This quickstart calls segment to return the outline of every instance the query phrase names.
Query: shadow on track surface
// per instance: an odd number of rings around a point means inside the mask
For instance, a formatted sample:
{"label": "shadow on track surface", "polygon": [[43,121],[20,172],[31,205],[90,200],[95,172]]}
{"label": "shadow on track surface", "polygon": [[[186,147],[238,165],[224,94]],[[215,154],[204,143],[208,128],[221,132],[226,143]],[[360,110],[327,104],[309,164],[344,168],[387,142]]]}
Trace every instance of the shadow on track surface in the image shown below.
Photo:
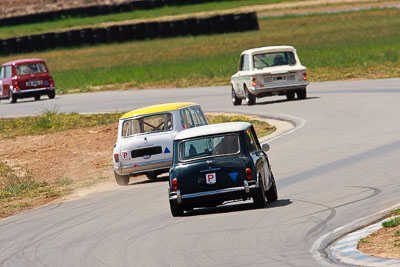
{"label": "shadow on track surface", "polygon": [[183,217],[196,216],[202,215],[219,214],[233,212],[237,212],[249,210],[262,209],[266,209],[286,206],[291,204],[293,202],[289,199],[282,199],[276,201],[272,203],[267,203],[267,205],[263,208],[256,208],[252,202],[246,202],[238,203],[237,201],[227,202],[227,204],[221,205],[216,207],[198,208],[195,209],[191,211],[186,211]]}
{"label": "shadow on track surface", "polygon": [[315,99],[319,99],[321,97],[308,97],[305,99],[294,99],[292,100],[282,99],[270,101],[258,102],[254,105],[259,105],[276,104],[282,103],[289,102],[306,101]]}

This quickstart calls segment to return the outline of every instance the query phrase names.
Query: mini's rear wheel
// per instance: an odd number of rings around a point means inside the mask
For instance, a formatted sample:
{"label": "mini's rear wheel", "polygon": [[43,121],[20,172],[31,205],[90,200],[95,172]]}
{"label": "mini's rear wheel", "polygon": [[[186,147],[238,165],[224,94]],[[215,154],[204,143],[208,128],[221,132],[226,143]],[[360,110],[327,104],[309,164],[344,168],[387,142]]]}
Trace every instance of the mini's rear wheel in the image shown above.
{"label": "mini's rear wheel", "polygon": [[42,95],[35,95],[34,97],[35,101],[36,101],[40,100],[41,96]]}
{"label": "mini's rear wheel", "polygon": [[266,197],[268,201],[269,202],[273,202],[277,200],[278,199],[278,195],[275,181],[274,177],[271,171],[271,176],[272,184],[270,188],[265,193]]}
{"label": "mini's rear wheel", "polygon": [[233,105],[240,105],[242,103],[242,99],[238,98],[233,88],[233,87],[232,85],[231,91],[232,101]]}
{"label": "mini's rear wheel", "polygon": [[115,172],[114,173],[114,174],[117,184],[121,186],[125,186],[129,184],[129,175],[120,175]]}
{"label": "mini's rear wheel", "polygon": [[183,216],[184,212],[183,206],[179,204],[174,202],[175,201],[170,200],[169,203],[170,203],[170,207],[171,213],[173,217]]}
{"label": "mini's rear wheel", "polygon": [[257,191],[255,192],[253,196],[252,196],[255,207],[260,208],[261,208],[265,207],[266,203],[266,195],[264,190],[264,184],[260,175],[259,178],[259,187]]}
{"label": "mini's rear wheel", "polygon": [[55,97],[55,90],[51,90],[53,91],[49,91],[48,94],[49,99],[54,99]]}

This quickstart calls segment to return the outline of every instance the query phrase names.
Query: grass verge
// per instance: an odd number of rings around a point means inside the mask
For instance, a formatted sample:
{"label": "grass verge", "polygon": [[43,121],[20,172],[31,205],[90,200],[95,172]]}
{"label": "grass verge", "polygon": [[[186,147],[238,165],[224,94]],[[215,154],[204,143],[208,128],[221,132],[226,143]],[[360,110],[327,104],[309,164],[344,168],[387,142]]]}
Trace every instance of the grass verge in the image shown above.
{"label": "grass verge", "polygon": [[395,227],[399,225],[400,225],[400,217],[395,217],[397,218],[394,218],[388,221],[382,223],[382,226],[386,228],[391,227]]}
{"label": "grass verge", "polygon": [[101,90],[132,88],[205,86],[212,85],[227,85],[230,81],[230,76],[236,72],[238,59],[241,51],[253,47],[288,44],[296,47],[301,61],[308,69],[310,81],[400,77],[400,35],[394,34],[400,27],[400,9],[385,9],[350,13],[284,17],[260,20],[260,31],[204,36],[148,40],[117,44],[102,45],[72,49],[60,49],[52,51],[0,58],[1,63],[19,57],[38,57],[46,60],[55,79],[58,93],[81,92]]}
{"label": "grass verge", "polygon": [[68,114],[62,113],[58,113],[55,111],[44,111],[42,115],[31,117],[0,119],[0,140],[3,138],[13,138],[19,136],[30,135],[45,134],[67,130],[88,127],[92,127],[109,124],[117,122],[124,112],[115,113],[97,114],[82,115],[77,113],[72,113]]}
{"label": "grass verge", "polygon": [[70,193],[73,189],[68,185],[63,185],[51,184],[46,181],[40,181],[27,169],[23,167],[11,167],[4,162],[0,162],[0,218],[15,214],[17,212],[35,207],[33,203],[45,203],[63,195]]}
{"label": "grass verge", "polygon": [[[45,111],[42,115],[31,117],[0,119],[0,140],[3,138],[14,138],[18,136],[45,134],[73,129],[92,127],[116,123],[125,112],[98,114],[92,114],[84,115],[76,113],[64,114],[66,113],[58,113],[55,111]],[[276,130],[275,126],[271,126],[266,122],[249,118],[244,116],[231,116],[217,115],[219,116],[205,115],[211,124],[216,123],[239,121],[251,122],[260,138],[261,137],[269,134]]]}

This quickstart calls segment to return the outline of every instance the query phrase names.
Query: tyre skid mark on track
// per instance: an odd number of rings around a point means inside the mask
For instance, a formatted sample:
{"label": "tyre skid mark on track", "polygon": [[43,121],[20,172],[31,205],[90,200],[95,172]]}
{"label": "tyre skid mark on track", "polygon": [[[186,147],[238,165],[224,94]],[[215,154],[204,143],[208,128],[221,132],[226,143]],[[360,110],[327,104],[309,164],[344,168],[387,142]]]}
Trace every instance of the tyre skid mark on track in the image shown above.
{"label": "tyre skid mark on track", "polygon": [[291,219],[292,220],[306,217],[315,215],[319,213],[329,211],[330,213],[323,221],[318,224],[308,231],[305,235],[308,239],[309,238],[321,231],[320,228],[326,229],[327,223],[334,218],[336,213],[336,209],[342,207],[363,201],[364,200],[372,198],[378,195],[381,191],[379,188],[370,187],[358,186],[349,186],[347,187],[355,188],[359,188],[371,190],[372,192],[371,194],[365,197],[338,205],[332,207],[319,203],[308,201],[296,199],[292,199],[295,201],[304,202],[302,203],[307,203],[324,207],[325,209],[316,212]]}

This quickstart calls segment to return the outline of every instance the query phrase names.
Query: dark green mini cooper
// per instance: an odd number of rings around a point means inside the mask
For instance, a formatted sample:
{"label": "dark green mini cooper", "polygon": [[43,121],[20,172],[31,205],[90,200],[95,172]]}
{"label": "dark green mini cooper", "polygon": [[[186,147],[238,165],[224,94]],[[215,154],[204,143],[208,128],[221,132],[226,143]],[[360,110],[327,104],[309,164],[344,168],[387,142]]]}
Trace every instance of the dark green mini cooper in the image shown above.
{"label": "dark green mini cooper", "polygon": [[226,201],[240,199],[245,200],[252,198],[256,207],[264,207],[267,201],[276,201],[278,197],[275,182],[267,156],[265,152],[269,150],[269,145],[265,144],[261,147],[252,125],[245,122],[232,122],[202,126],[180,132],[174,139],[173,166],[170,171],[169,192],[169,199],[172,216],[182,216],[185,210],[191,210],[196,207],[214,207],[222,204]]}

